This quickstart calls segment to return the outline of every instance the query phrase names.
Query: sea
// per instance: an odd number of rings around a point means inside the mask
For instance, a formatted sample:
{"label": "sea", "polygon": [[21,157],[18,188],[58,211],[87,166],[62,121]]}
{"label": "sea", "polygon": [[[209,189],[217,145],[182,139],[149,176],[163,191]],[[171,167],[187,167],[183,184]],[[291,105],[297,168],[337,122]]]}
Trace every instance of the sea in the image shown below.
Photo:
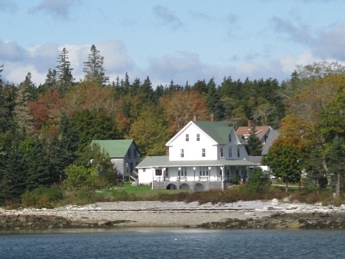
{"label": "sea", "polygon": [[129,229],[93,230],[95,229],[75,230],[23,231],[0,232],[0,259],[7,259],[13,258],[17,259],[28,258],[38,259],[43,258],[47,259],[58,258],[93,258],[98,259],[107,258],[195,258],[199,259],[206,258],[210,259],[217,258],[301,258],[323,258],[345,258],[345,231],[335,230],[210,230],[163,228],[137,228]]}

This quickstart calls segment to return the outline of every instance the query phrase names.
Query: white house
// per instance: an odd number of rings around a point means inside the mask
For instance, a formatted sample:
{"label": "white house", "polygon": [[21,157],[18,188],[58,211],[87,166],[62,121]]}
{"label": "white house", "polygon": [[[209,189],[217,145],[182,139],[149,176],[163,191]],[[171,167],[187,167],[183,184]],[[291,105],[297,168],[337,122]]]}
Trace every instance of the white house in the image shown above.
{"label": "white house", "polygon": [[237,135],[233,127],[227,126],[224,122],[206,121],[190,121],[187,125],[176,134],[166,145],[169,149],[169,156],[148,156],[141,162],[137,166],[139,178],[139,184],[152,184],[152,189],[172,189],[197,190],[224,189],[231,185],[230,180],[236,176],[239,181],[246,181],[248,176],[248,166],[255,166],[255,164],[247,160],[248,156],[243,140]]}

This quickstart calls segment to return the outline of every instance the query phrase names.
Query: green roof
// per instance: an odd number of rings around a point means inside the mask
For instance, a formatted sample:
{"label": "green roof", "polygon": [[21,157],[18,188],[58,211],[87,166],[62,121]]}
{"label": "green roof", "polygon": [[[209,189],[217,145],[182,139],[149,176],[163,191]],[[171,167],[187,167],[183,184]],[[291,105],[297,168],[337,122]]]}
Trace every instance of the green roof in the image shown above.
{"label": "green roof", "polygon": [[224,159],[216,160],[206,160],[184,161],[169,161],[169,157],[167,156],[148,156],[135,167],[139,168],[162,167],[175,167],[182,166],[180,167],[193,166],[191,167],[198,166],[255,166],[256,164],[251,162],[247,160],[228,160]]}
{"label": "green roof", "polygon": [[201,129],[219,144],[224,144],[226,143],[230,133],[232,129],[232,127],[230,127],[226,124],[224,122],[218,121],[213,121],[215,122],[209,121],[193,121],[193,123]]}
{"label": "green roof", "polygon": [[93,140],[90,145],[97,144],[98,144],[102,150],[106,151],[109,155],[109,157],[114,158],[121,158],[125,157],[128,150],[133,141],[133,139],[124,139],[120,140]]}

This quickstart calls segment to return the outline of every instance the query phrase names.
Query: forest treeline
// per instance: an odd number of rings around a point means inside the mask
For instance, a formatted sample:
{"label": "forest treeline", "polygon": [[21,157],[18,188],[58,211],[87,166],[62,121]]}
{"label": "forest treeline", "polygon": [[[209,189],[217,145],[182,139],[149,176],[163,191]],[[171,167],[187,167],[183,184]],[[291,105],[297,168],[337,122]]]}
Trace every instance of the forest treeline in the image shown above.
{"label": "forest treeline", "polygon": [[[280,126],[281,134],[280,138],[287,142],[282,144],[292,150],[290,162],[295,165],[298,159],[299,173],[280,173],[287,182],[296,181],[302,177],[301,168],[309,168],[315,177],[312,182],[318,181],[321,176],[334,174],[330,161],[329,154],[332,144],[336,136],[342,147],[345,128],[338,124],[332,116],[342,116],[341,112],[344,97],[345,69],[340,64],[323,62],[310,65],[297,67],[289,80],[282,82],[272,78],[255,80],[234,80],[229,76],[224,78],[220,85],[216,85],[214,79],[201,79],[192,84],[178,85],[171,80],[169,85],[153,86],[149,77],[143,79],[137,78],[131,79],[127,72],[123,79],[110,82],[104,66],[104,58],[93,44],[90,53],[83,65],[84,78],[77,82],[73,77],[73,67],[69,60],[68,52],[64,47],[57,59],[57,67],[48,69],[44,84],[37,85],[32,83],[30,71],[20,84],[16,85],[0,80],[0,203],[10,200],[20,199],[23,193],[42,187],[58,186],[67,179],[66,173],[81,170],[85,172],[94,166],[89,163],[90,159],[95,156],[89,145],[93,139],[134,139],[143,155],[164,155],[166,151],[165,143],[197,114],[200,120],[209,120],[212,113],[217,121],[223,121],[235,127],[246,125],[249,119],[254,121],[256,125],[269,125],[276,130]],[[268,163],[275,161],[273,152]],[[5,63],[0,69],[0,74],[6,67]]]}

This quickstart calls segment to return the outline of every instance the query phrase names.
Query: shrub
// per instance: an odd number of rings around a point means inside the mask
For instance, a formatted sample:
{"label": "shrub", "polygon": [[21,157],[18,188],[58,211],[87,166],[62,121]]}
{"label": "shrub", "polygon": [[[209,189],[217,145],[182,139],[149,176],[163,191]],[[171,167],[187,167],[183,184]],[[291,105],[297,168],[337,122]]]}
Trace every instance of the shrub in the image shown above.
{"label": "shrub", "polygon": [[271,181],[267,175],[260,169],[262,168],[255,168],[249,172],[249,178],[247,182],[243,187],[246,192],[256,193],[259,192],[263,192],[268,191],[271,185]]}
{"label": "shrub", "polygon": [[238,184],[239,182],[238,177],[236,176],[232,176],[230,180],[231,183],[234,184]]}
{"label": "shrub", "polygon": [[53,203],[62,200],[63,196],[63,194],[60,188],[56,187],[50,187],[52,188],[44,187],[43,186],[30,191],[26,191],[22,196],[22,204],[27,207],[51,207]]}

